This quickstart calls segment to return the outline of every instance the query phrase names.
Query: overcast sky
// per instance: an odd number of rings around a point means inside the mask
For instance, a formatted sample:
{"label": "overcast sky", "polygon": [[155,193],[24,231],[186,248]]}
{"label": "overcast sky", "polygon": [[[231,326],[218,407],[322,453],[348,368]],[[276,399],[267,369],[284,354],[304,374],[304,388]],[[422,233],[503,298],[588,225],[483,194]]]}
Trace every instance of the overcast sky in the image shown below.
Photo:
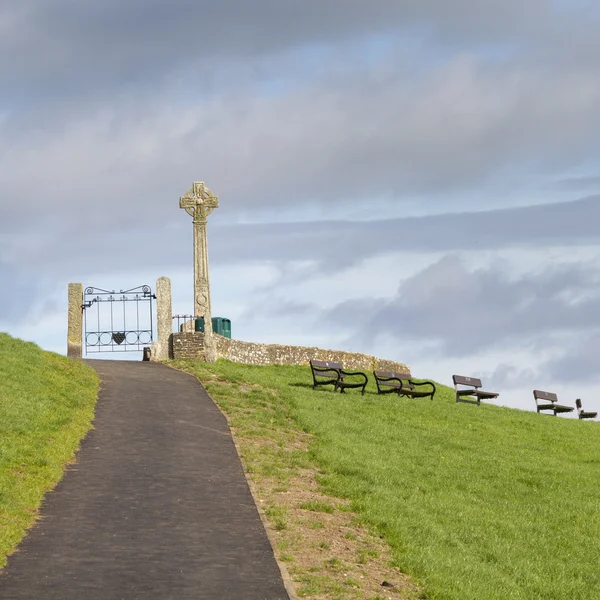
{"label": "overcast sky", "polygon": [[451,384],[452,373],[482,376],[487,387],[500,392],[499,403],[532,410],[532,388],[555,391],[566,404],[581,396],[587,410],[600,410],[600,372],[598,365],[600,298],[600,4],[588,0],[225,0],[210,2],[203,0],[9,0],[0,4],[0,329],[54,351],[66,353],[66,295],[68,281],[112,290],[154,283],[159,275],[172,278],[176,312],[192,312],[192,223],[177,203],[194,181],[204,180],[221,201],[208,221],[213,315],[232,318],[234,338],[362,351],[408,363],[416,375]]}

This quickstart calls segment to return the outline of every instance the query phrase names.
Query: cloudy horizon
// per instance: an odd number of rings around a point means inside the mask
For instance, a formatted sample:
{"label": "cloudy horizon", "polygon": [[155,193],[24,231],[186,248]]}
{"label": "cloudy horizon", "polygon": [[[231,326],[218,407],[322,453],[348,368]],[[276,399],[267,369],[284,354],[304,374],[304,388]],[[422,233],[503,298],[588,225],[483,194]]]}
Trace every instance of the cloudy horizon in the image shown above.
{"label": "cloudy horizon", "polygon": [[600,376],[595,364],[600,327],[593,318],[600,307],[600,154],[599,5],[588,0],[454,1],[328,0],[316,2],[147,0],[92,2],[22,0],[0,6],[0,329],[65,354],[67,282],[116,289],[154,283],[160,275],[172,278],[176,313],[192,311],[192,221],[177,203],[194,181],[203,180],[221,200],[208,220],[213,314],[232,318],[233,336],[243,340],[319,346],[366,352],[409,364],[415,374],[449,384],[453,373],[479,375],[501,394],[498,403],[533,410],[532,388],[555,390],[566,404],[581,396],[586,410],[600,410]]}

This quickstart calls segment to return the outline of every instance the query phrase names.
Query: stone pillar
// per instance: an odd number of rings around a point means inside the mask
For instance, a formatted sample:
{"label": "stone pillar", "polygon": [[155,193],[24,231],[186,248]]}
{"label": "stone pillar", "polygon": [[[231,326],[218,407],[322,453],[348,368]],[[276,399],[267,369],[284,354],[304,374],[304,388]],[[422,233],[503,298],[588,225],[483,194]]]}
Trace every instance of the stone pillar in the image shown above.
{"label": "stone pillar", "polygon": [[212,315],[210,293],[207,229],[207,215],[205,211],[196,210],[194,221],[194,298],[195,316],[204,316],[204,352],[205,362],[216,362],[216,351],[212,328]]}
{"label": "stone pillar", "polygon": [[157,343],[153,345],[153,350],[151,356],[151,360],[156,361],[161,361],[173,358],[169,356],[169,339],[172,333],[172,299],[171,282],[169,278],[165,277],[160,277],[156,283],[157,328]]}
{"label": "stone pillar", "polygon": [[82,359],[83,318],[83,311],[82,307],[83,301],[83,285],[80,283],[68,283],[68,329],[67,352],[67,356],[74,359]]}
{"label": "stone pillar", "polygon": [[194,227],[194,315],[204,317],[205,321],[204,330],[207,335],[212,334],[212,329],[209,270],[207,232],[207,215],[202,211],[196,210],[193,223]]}

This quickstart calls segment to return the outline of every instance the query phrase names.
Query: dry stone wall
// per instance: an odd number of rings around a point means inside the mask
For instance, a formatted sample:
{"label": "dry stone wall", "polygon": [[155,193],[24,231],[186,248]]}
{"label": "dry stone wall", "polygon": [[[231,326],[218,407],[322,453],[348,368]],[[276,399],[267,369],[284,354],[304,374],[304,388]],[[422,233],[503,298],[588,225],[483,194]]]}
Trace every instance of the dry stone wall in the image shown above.
{"label": "dry stone wall", "polygon": [[[255,343],[229,339],[213,333],[213,338],[216,349],[217,358],[222,358],[238,363],[263,366],[272,365],[308,365],[311,359],[318,360],[339,362],[348,370],[382,370],[403,372],[408,371],[408,367],[403,363],[381,359],[371,355],[312,347],[294,346]],[[205,337],[201,332],[172,333],[170,347],[170,355],[173,359],[206,360]]]}
{"label": "dry stone wall", "polygon": [[252,365],[307,365],[311,359],[318,360],[339,362],[348,370],[372,370],[407,371],[408,367],[403,363],[381,359],[371,355],[333,350],[326,350],[315,347],[292,346],[271,344],[264,344],[240,341],[213,334],[216,345],[217,356],[235,362]]}
{"label": "dry stone wall", "polygon": [[184,332],[182,333],[175,333],[170,336],[170,341],[169,356],[176,360],[181,359],[205,361],[205,353],[204,334],[200,332]]}

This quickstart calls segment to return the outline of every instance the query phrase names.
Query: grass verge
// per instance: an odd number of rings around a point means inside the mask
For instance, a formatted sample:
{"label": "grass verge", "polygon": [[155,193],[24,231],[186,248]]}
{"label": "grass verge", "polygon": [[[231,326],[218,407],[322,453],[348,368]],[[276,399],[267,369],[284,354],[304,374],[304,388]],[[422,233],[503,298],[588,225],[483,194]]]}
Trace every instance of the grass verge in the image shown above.
{"label": "grass verge", "polygon": [[38,346],[15,339],[4,333],[0,333],[0,569],[6,564],[6,557],[13,551],[35,519],[44,494],[58,483],[67,464],[72,460],[80,441],[90,428],[98,389],[98,379],[93,370],[83,364],[52,353],[42,351]]}
{"label": "grass verge", "polygon": [[[420,597],[435,600],[501,600],[594,599],[600,597],[600,572],[596,566],[600,548],[599,488],[600,460],[600,424],[547,416],[488,405],[476,406],[454,403],[453,390],[441,386],[434,402],[376,395],[372,386],[364,397],[352,392],[342,395],[323,389],[312,391],[309,367],[251,367],[220,361],[214,365],[181,362],[174,365],[195,373],[227,414],[242,451],[246,468],[258,487],[269,519],[278,534],[279,558],[286,561],[301,596],[313,598],[357,598]],[[381,588],[365,585],[371,561],[378,562],[376,578],[383,578],[387,568],[395,588]],[[330,518],[355,515],[334,525],[346,540],[341,543],[326,527]],[[414,578],[422,587],[419,591],[392,569],[393,565]],[[377,558],[390,545],[392,562]],[[374,535],[366,538],[360,525],[367,525]],[[304,479],[316,482],[312,485],[296,487]],[[347,548],[352,548],[353,560],[348,560]],[[387,544],[376,545],[380,534]]]}

